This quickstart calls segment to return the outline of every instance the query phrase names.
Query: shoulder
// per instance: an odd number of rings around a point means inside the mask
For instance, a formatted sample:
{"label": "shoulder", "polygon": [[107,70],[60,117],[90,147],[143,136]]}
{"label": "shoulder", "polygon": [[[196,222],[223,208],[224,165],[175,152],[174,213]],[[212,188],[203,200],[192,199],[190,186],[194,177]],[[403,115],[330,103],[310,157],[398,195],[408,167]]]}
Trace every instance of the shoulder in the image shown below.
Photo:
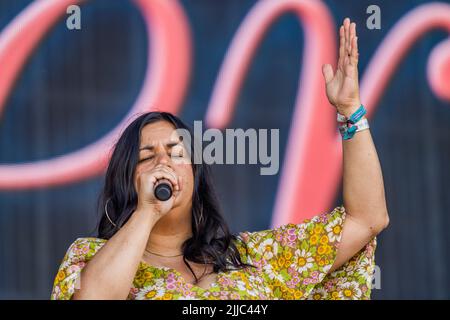
{"label": "shoulder", "polygon": [[72,262],[89,260],[107,241],[107,240],[99,238],[91,237],[85,237],[83,238],[78,238],[72,242],[67,251],[64,258],[64,261],[70,261]]}
{"label": "shoulder", "polygon": [[89,248],[94,248],[102,245],[108,241],[105,239],[98,238],[92,237],[81,237],[83,238],[78,238],[74,241],[72,243],[69,248],[70,249]]}
{"label": "shoulder", "polygon": [[339,232],[346,215],[344,206],[338,206],[331,211],[322,213],[311,218],[303,220],[302,222],[297,224],[293,223],[288,223],[268,229],[259,231],[242,231],[237,235],[238,241],[247,244],[258,244],[270,239],[280,242],[284,244],[300,239],[305,239],[313,234],[317,234],[331,232],[336,226]]}
{"label": "shoulder", "polygon": [[72,242],[68,249],[58,270],[58,272],[55,278],[52,292],[51,299],[70,299],[77,285],[78,277],[81,271],[87,263],[104,244],[107,240],[98,238],[88,237],[86,238],[78,238]]}
{"label": "shoulder", "polygon": [[305,250],[332,252],[340,240],[342,232],[342,225],[345,218],[345,210],[343,206],[339,206],[330,211],[325,212],[303,221],[297,224],[293,223],[289,223],[265,230],[251,232],[247,231],[240,232],[237,236],[237,245],[241,256],[245,256],[254,261],[262,260],[269,261],[277,257],[288,251],[292,254],[285,253],[288,257],[292,255],[298,250]]}

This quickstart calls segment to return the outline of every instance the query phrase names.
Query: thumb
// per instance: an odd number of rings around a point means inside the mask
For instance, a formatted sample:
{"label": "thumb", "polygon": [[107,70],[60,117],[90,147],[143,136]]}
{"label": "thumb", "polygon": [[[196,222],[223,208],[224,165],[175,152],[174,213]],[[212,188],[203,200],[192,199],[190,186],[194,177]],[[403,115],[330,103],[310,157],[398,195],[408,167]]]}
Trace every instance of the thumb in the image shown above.
{"label": "thumb", "polygon": [[326,83],[328,83],[333,79],[334,75],[333,69],[331,65],[329,64],[324,64],[322,67],[322,72]]}

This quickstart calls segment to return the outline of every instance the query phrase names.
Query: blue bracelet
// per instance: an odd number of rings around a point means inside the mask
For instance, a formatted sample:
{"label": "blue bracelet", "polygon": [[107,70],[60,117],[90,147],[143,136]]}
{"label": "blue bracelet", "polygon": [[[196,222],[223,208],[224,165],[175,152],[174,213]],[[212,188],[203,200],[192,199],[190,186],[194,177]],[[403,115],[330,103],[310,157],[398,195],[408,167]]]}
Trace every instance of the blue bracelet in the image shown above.
{"label": "blue bracelet", "polygon": [[341,131],[341,134],[344,140],[347,140],[352,138],[356,132],[359,126],[355,125],[366,113],[366,111],[363,105],[361,104],[359,108],[352,114],[348,120],[346,120],[346,130]]}

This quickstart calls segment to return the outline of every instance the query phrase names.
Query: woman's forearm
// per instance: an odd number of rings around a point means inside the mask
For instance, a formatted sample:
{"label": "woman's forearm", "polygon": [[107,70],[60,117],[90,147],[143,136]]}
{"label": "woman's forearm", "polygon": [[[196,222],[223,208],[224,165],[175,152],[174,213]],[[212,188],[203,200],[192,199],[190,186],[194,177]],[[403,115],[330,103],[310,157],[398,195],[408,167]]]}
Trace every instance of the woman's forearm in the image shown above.
{"label": "woman's forearm", "polygon": [[374,235],[378,233],[387,226],[389,220],[387,211],[382,173],[380,164],[370,131],[371,130],[367,129],[356,133],[350,140],[343,140],[343,199],[347,214],[351,216],[354,220],[365,224],[372,230]]}
{"label": "woman's forearm", "polygon": [[147,243],[151,230],[154,225],[151,215],[147,212],[135,211],[125,225],[110,239],[103,246],[86,265],[82,271],[80,277],[80,287],[77,291],[76,289],[72,299],[125,299],[128,295],[135,275]]}

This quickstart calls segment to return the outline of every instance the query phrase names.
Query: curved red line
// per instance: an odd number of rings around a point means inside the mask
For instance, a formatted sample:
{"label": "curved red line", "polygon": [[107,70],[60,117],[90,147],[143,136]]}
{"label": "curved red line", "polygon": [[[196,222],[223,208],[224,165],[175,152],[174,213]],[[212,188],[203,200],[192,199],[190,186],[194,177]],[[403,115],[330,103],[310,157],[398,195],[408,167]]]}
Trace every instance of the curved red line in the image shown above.
{"label": "curved red line", "polygon": [[[189,26],[183,11],[178,2],[170,0],[166,1],[136,0],[136,4],[142,13],[146,23],[149,36],[149,43],[147,72],[142,89],[134,105],[124,119],[109,133],[99,140],[77,151],[61,156],[46,160],[20,164],[0,165],[0,189],[19,189],[58,185],[83,180],[102,173],[108,162],[110,149],[124,128],[138,113],[157,109],[177,113],[186,90],[190,72],[191,46]],[[0,36],[0,64],[2,68],[2,77],[0,77],[0,106],[4,105],[6,98],[12,87],[14,80],[31,53],[32,48],[36,46],[45,34],[65,12],[68,5],[73,4],[74,0],[40,0],[29,5],[19,16],[14,19]]]}
{"label": "curved red line", "polygon": [[[209,126],[223,128],[230,123],[235,107],[235,101],[251,59],[257,46],[268,27],[278,16],[287,11],[294,11],[300,18],[305,28],[305,56],[286,153],[272,220],[272,227],[287,223],[298,223],[328,209],[331,204],[337,190],[342,162],[340,137],[335,128],[334,112],[330,112],[320,72],[322,63],[334,62],[336,49],[334,37],[335,31],[330,14],[318,1],[287,1],[265,0],[256,5],[242,23],[228,51],[215,86],[206,117]],[[450,31],[450,6],[442,3],[432,3],[417,7],[401,19],[392,29],[375,54],[364,74],[361,84],[361,98],[367,109],[369,118],[373,113],[376,105],[384,89],[400,61],[417,38],[432,28],[443,28]],[[450,95],[450,51],[448,41],[435,48],[429,60],[428,75],[433,91],[441,98],[448,99]]]}
{"label": "curved red line", "polygon": [[319,1],[287,1],[265,0],[257,3],[243,21],[236,34],[227,53],[215,86],[206,117],[207,125],[214,127],[223,128],[230,122],[235,106],[235,101],[251,59],[263,35],[279,16],[287,12],[295,12],[304,27],[305,41],[305,49],[301,74],[292,122],[273,215],[272,227],[288,222],[301,222],[304,218],[325,211],[334,198],[339,178],[339,172],[341,165],[339,145],[336,134],[335,113],[327,100],[321,70],[322,64],[332,62],[336,65],[336,34],[332,17],[325,5]]}
{"label": "curved red line", "polygon": [[[400,64],[402,59],[415,42],[427,32],[433,29],[442,28],[450,33],[450,5],[442,3],[431,3],[418,6],[402,17],[392,28],[378,48],[367,67],[361,80],[361,99],[364,101],[369,117],[372,115],[379,100],[394,72]],[[442,74],[437,70],[430,70],[429,68],[428,73],[429,80],[437,76],[438,81],[444,80]],[[450,50],[446,52],[447,59],[450,58]],[[447,89],[449,84],[447,83]]]}

